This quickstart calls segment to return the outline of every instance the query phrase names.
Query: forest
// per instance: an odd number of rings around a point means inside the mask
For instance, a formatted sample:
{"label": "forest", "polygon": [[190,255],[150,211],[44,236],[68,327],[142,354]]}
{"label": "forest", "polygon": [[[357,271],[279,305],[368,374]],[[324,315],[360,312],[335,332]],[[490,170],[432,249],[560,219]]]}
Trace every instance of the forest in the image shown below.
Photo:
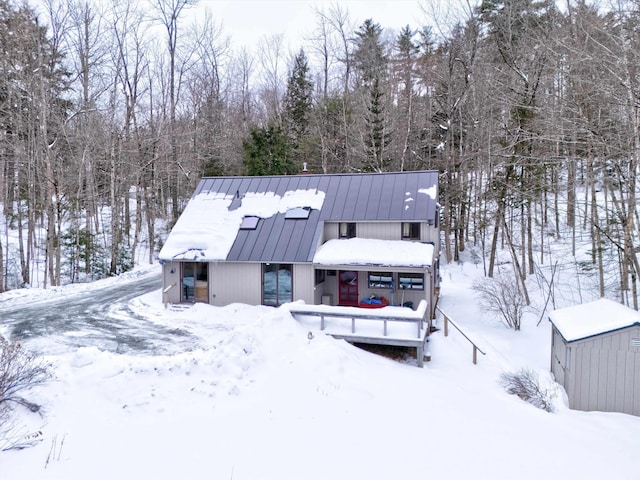
{"label": "forest", "polygon": [[285,45],[282,34],[263,38],[254,49],[236,48],[221,19],[209,13],[194,17],[197,0],[109,1],[47,0],[35,6],[12,0],[0,0],[0,203],[3,209],[0,224],[0,291],[25,286],[52,286],[115,275],[141,262],[153,263],[167,228],[173,225],[201,176],[295,174],[305,166],[312,173],[407,171],[426,169],[439,170],[444,258],[456,262],[465,248],[478,248],[487,277],[496,275],[499,249],[510,251],[514,277],[521,283],[546,261],[547,244],[565,235],[575,250],[587,242],[591,260],[580,267],[597,275],[601,296],[608,292],[637,310],[638,221],[636,173],[640,148],[640,1],[534,0],[453,1],[444,9],[427,0],[420,2],[425,18],[398,31],[384,28],[384,19],[369,18],[357,25],[341,2],[317,6],[305,40],[299,45]]}

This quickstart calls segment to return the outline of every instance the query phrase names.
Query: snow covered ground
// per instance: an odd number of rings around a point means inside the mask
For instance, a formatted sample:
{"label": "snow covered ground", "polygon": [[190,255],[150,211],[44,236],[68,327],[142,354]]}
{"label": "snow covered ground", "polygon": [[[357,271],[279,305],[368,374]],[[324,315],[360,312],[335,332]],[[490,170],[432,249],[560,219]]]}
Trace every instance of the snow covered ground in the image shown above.
{"label": "snow covered ground", "polygon": [[[482,273],[481,266],[470,263],[444,266],[440,306],[487,353],[473,366],[471,345],[454,330],[445,338],[441,328],[431,336],[427,349],[432,359],[420,370],[412,358],[397,362],[316,333],[312,337],[284,309],[236,304],[221,308],[198,304],[184,311],[164,310],[160,290],[134,299],[129,307],[156,324],[190,332],[195,341],[174,354],[120,354],[93,346],[48,355],[55,368],[56,379],[32,394],[44,407],[42,415],[19,411],[16,435],[42,432],[33,448],[0,452],[0,480],[200,479],[367,479],[423,478],[488,479],[637,479],[640,447],[640,418],[622,414],[570,411],[559,391],[555,413],[547,413],[505,393],[498,384],[499,374],[525,366],[538,371],[544,384],[549,384],[550,326],[545,317],[538,327],[539,313],[529,312],[519,333],[507,329],[494,317],[483,313],[470,286]],[[0,308],[46,297],[47,292],[36,290],[0,295]],[[57,296],[100,289],[104,282],[55,289]],[[120,281],[135,281],[135,276],[124,277]]]}

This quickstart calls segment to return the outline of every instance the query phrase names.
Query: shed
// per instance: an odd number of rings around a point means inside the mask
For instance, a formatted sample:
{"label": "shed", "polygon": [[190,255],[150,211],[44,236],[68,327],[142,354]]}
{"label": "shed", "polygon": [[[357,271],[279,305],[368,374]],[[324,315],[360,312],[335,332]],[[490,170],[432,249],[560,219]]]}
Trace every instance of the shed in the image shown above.
{"label": "shed", "polygon": [[608,299],[601,299],[596,301],[555,310],[549,316],[552,326],[551,369],[557,382],[563,386],[567,394],[570,408],[585,411],[606,411],[640,415],[640,312]]}

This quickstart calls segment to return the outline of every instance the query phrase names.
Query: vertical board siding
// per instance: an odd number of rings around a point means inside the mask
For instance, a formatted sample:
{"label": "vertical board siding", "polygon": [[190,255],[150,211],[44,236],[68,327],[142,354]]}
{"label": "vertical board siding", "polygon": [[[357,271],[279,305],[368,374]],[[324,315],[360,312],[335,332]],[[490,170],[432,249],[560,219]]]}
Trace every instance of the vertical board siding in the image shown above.
{"label": "vertical board siding", "polygon": [[315,289],[315,270],[312,264],[293,264],[293,301],[302,300],[308,304],[315,304],[315,299],[314,291]]}
{"label": "vertical board siding", "polygon": [[245,303],[251,305],[260,305],[262,302],[262,271],[261,264],[257,263],[231,263],[220,262],[213,263],[210,269],[210,285],[209,289],[213,305],[222,306],[232,303]]}
{"label": "vertical board siding", "polygon": [[[166,262],[164,265],[162,270],[163,274],[163,289],[170,288],[163,296],[163,301],[170,303],[181,303],[180,276],[180,268],[181,266],[179,262]],[[170,274],[171,270],[173,270],[174,274]]]}
{"label": "vertical board siding", "polygon": [[588,339],[581,342],[575,342],[571,348],[572,353],[569,368],[562,382],[562,374],[559,370],[562,365],[562,350],[568,348],[554,328],[555,342],[553,348],[552,369],[557,381],[564,386],[568,396],[570,408],[588,411],[600,411],[617,412],[640,415],[640,348],[631,346],[631,339],[640,335],[640,328],[634,327]]}
{"label": "vertical board siding", "polygon": [[357,224],[357,233],[359,238],[363,238],[385,240],[401,240],[401,222],[361,222]]}

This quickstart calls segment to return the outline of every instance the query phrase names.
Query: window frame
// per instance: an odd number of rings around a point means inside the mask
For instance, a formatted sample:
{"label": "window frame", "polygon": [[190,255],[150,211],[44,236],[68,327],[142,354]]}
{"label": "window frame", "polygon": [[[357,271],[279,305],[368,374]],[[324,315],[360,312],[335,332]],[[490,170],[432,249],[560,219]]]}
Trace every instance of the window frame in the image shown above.
{"label": "window frame", "polygon": [[260,219],[260,217],[252,215],[248,215],[243,217],[242,222],[239,228],[241,230],[256,230]]}
{"label": "window frame", "polygon": [[[416,272],[397,272],[398,280],[398,290],[425,291],[425,274]],[[403,282],[402,279],[406,278],[410,279],[409,282]],[[411,281],[419,279],[421,280],[418,282]],[[407,288],[406,285],[410,285]]]}
{"label": "window frame", "polygon": [[[367,274],[367,284],[369,289],[380,289],[389,290],[394,288],[394,276],[393,272],[368,271]],[[372,280],[372,276],[375,277],[380,277],[376,280]],[[385,279],[389,278],[389,281],[383,281],[383,277]]]}
{"label": "window frame", "polygon": [[[262,304],[268,306],[273,306],[277,307],[285,303],[293,302],[293,264],[283,263],[262,263],[262,277],[261,286]],[[265,278],[266,274],[271,272],[274,272],[274,280],[275,284],[274,295],[274,302],[267,303],[265,287]],[[283,298],[286,296],[281,294],[287,292],[283,287],[282,289],[280,283],[282,279],[280,271],[289,271],[289,298]]]}
{"label": "window frame", "polygon": [[296,207],[288,209],[285,213],[285,220],[301,220],[308,219],[310,214],[311,208],[309,207]]}
{"label": "window frame", "polygon": [[[338,237],[343,239],[354,238],[356,237],[356,224],[353,222],[340,222],[338,225]],[[343,233],[343,226],[345,231]]]}
{"label": "window frame", "polygon": [[[420,222],[401,222],[401,238],[404,240],[420,240],[421,232],[421,226]],[[408,231],[405,235],[405,229],[408,229]]]}

